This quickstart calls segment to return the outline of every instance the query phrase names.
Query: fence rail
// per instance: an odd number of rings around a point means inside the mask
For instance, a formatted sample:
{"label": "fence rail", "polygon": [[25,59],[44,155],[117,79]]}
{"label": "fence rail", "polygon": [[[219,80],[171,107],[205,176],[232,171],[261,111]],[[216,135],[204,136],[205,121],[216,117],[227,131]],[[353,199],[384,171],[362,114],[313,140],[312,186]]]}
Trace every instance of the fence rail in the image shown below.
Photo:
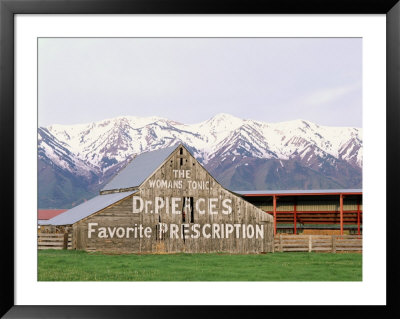
{"label": "fence rail", "polygon": [[362,235],[277,235],[274,240],[274,252],[279,252],[334,252],[332,253],[350,251],[362,251]]}
{"label": "fence rail", "polygon": [[72,234],[66,233],[38,233],[37,242],[38,248],[39,250],[46,249],[71,249],[72,247]]}

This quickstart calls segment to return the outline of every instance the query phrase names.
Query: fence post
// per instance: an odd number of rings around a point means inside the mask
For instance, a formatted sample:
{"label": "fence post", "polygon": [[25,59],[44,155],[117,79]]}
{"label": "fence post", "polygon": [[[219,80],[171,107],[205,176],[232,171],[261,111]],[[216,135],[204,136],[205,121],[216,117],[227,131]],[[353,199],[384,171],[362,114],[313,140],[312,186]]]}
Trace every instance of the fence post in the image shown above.
{"label": "fence post", "polygon": [[279,246],[280,248],[279,247],[280,252],[283,252],[282,239],[282,234],[280,234],[279,239]]}
{"label": "fence post", "polygon": [[67,249],[68,247],[68,232],[67,232],[65,233],[64,233],[63,248],[63,249]]}
{"label": "fence post", "polygon": [[309,246],[308,244],[309,248],[308,246],[308,252],[311,252],[312,250],[312,237],[313,236],[309,235],[309,244],[308,242]]}
{"label": "fence post", "polygon": [[332,253],[336,253],[336,238],[333,234],[332,237]]}

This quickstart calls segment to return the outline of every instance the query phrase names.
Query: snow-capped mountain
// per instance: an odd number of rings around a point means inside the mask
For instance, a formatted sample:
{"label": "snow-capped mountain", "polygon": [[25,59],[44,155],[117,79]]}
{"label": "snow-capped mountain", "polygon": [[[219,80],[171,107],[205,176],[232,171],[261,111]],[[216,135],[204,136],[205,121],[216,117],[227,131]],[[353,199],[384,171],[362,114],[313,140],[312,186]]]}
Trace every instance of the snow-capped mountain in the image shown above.
{"label": "snow-capped mountain", "polygon": [[[348,188],[361,186],[362,149],[362,130],[358,128],[320,126],[309,121],[299,120],[276,123],[268,123],[238,118],[228,114],[219,114],[208,120],[197,124],[184,124],[158,117],[142,117],[124,116],[92,123],[75,125],[52,125],[46,128],[38,128],[38,151],[39,159],[52,167],[85,180],[91,180],[98,188],[122,167],[128,161],[137,154],[162,148],[181,142],[185,144],[199,161],[218,179],[227,187],[232,189],[277,187],[282,188],[310,188],[316,185],[291,185],[288,178],[288,184],[274,183],[280,179],[284,180],[288,174],[294,177],[296,164],[302,168],[305,181],[307,176],[313,175],[321,188]],[[260,179],[239,171],[264,166],[272,165],[268,170],[265,166],[263,172],[271,170],[273,165],[275,173],[275,182],[269,185],[267,180],[260,182],[251,182]],[[272,163],[279,163],[276,168]]]}

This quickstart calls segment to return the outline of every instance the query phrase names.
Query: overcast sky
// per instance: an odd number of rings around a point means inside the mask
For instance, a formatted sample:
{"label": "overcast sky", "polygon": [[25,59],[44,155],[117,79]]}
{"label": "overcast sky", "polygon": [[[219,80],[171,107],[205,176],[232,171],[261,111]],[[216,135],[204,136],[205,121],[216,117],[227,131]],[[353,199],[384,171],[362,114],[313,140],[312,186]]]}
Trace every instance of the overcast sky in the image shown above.
{"label": "overcast sky", "polygon": [[41,38],[39,42],[39,125],[86,123],[123,115],[142,116],[159,116],[184,123],[198,123],[222,112],[243,118],[271,122],[305,119],[322,125],[362,127],[362,40],[358,38],[183,38],[131,38],[115,39]]}

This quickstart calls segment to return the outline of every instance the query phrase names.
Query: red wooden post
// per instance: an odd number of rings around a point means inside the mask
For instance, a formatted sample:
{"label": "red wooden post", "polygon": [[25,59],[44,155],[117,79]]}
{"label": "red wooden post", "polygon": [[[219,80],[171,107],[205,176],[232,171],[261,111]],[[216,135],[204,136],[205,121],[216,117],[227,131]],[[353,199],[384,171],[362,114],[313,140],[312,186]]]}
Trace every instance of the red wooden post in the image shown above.
{"label": "red wooden post", "polygon": [[277,224],[276,215],[276,195],[273,195],[273,209],[274,225],[274,235],[276,235]]}
{"label": "red wooden post", "polygon": [[296,215],[297,211],[297,206],[296,197],[294,200],[294,234],[297,234],[297,213]]}
{"label": "red wooden post", "polygon": [[343,194],[340,194],[340,234],[343,235]]}
{"label": "red wooden post", "polygon": [[358,198],[357,201],[357,219],[358,231],[358,235],[360,235],[360,202]]}

